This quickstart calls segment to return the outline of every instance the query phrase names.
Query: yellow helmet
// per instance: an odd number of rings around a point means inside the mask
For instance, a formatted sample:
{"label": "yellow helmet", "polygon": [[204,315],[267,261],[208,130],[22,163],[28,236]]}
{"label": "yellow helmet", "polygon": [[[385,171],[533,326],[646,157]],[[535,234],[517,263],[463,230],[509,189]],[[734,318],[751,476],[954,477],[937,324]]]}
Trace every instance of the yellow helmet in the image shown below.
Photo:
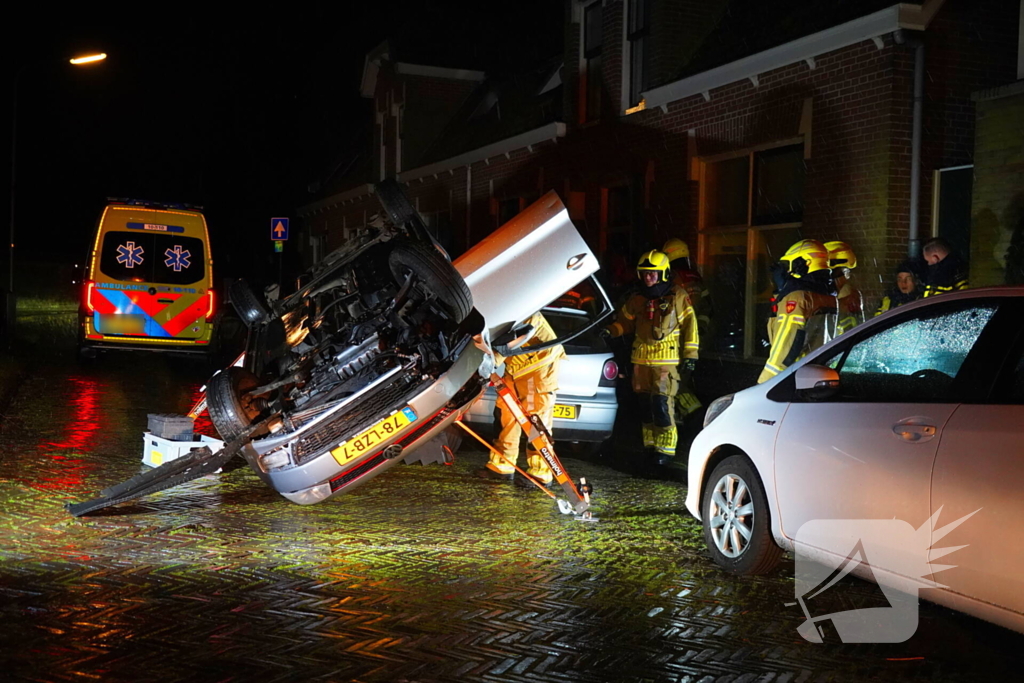
{"label": "yellow helmet", "polygon": [[686,242],[677,238],[670,238],[665,243],[661,251],[667,256],[671,262],[681,258],[690,258],[690,251]]}
{"label": "yellow helmet", "polygon": [[664,253],[657,250],[652,250],[643,254],[638,262],[637,269],[638,278],[643,279],[643,273],[646,271],[655,271],[659,273],[659,282],[665,282],[669,279],[668,275],[670,267],[670,258]]}
{"label": "yellow helmet", "polygon": [[856,267],[857,263],[856,255],[853,250],[847,243],[840,241],[831,241],[824,244],[828,252],[829,264],[830,268],[834,268],[843,267],[852,269]]}
{"label": "yellow helmet", "polygon": [[822,243],[816,240],[806,239],[792,245],[779,260],[787,266],[788,272],[794,277],[798,278],[814,272],[829,269],[828,251]]}

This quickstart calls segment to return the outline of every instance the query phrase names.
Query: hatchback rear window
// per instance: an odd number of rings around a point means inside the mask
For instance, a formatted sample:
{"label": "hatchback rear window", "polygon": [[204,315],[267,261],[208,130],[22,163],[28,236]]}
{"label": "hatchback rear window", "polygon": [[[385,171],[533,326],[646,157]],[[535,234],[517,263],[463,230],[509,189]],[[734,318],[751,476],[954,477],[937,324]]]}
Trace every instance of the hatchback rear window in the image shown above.
{"label": "hatchback rear window", "polygon": [[106,276],[119,281],[149,282],[182,285],[191,284],[202,280],[205,274],[204,244],[201,239],[171,234],[160,234],[137,231],[111,231],[104,235],[100,256],[100,270]]}

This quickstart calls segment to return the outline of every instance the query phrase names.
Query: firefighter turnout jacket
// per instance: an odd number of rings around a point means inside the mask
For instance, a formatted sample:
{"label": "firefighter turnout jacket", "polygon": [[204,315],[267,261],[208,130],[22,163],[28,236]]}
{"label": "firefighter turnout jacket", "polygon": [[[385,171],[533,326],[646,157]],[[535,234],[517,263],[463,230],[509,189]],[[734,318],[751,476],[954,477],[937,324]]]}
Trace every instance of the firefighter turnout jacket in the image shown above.
{"label": "firefighter turnout jacket", "polygon": [[[496,354],[496,362],[505,362],[505,374],[514,379],[518,379],[541,369],[566,357],[563,345],[556,345],[539,351],[512,356],[505,358]],[[537,312],[524,321],[524,324],[533,326],[535,330],[534,336],[523,347],[527,348],[557,339],[556,335],[547,320],[541,313]],[[538,391],[556,391],[556,386],[539,386]]]}
{"label": "firefighter turnout jacket", "polygon": [[657,366],[677,366],[682,358],[698,359],[699,339],[694,309],[685,290],[673,283],[663,296],[651,298],[639,293],[629,298],[620,310],[616,320],[608,329],[611,336],[616,337],[629,333],[635,333],[630,361],[636,365]]}
{"label": "firefighter turnout jacket", "polygon": [[806,354],[806,328],[808,319],[813,315],[836,311],[836,297],[817,292],[800,289],[788,293],[779,300],[777,306],[777,315],[768,320],[768,335],[770,346],[769,357],[758,379],[758,383],[762,383],[777,375]]}

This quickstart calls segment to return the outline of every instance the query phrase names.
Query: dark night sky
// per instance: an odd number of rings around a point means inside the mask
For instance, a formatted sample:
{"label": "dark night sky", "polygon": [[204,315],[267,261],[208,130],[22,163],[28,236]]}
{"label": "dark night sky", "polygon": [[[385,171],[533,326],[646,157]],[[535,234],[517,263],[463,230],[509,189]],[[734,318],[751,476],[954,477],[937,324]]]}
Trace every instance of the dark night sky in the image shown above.
{"label": "dark night sky", "polygon": [[[291,10],[282,2],[273,12],[228,14],[208,8],[186,11],[181,3],[155,5],[159,10],[58,12],[53,6],[8,22],[2,48],[9,94],[17,71],[24,67],[18,90],[16,254],[42,261],[71,262],[81,259],[106,196],[196,203],[205,206],[220,275],[241,275],[270,262],[269,217],[294,214],[294,208],[311,199],[305,188],[344,158],[345,151],[361,144],[360,126],[369,118],[369,102],[357,96],[364,55],[385,37],[398,35],[417,42],[417,54],[436,54],[438,63],[497,72],[559,52],[564,9],[561,0],[528,0],[512,3],[383,0],[375,3],[344,3]],[[109,53],[107,62],[89,67],[71,67],[66,57],[91,50]],[[9,154],[11,98],[8,94],[5,135],[0,135],[0,148]],[[1,202],[6,220],[8,193]]]}

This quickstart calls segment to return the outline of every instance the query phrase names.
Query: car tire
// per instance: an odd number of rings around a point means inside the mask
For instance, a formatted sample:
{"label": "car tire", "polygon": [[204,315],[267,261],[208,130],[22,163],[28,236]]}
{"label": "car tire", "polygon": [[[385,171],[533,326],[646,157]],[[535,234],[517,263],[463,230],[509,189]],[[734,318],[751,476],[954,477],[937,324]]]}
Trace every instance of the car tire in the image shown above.
{"label": "car tire", "polygon": [[381,205],[392,223],[398,226],[402,226],[416,215],[415,209],[396,181],[389,179],[375,185],[375,193]]}
{"label": "car tire", "polygon": [[206,393],[208,413],[215,429],[224,441],[232,441],[246,431],[259,414],[259,409],[244,395],[259,384],[257,377],[244,368],[231,366],[216,374],[209,380]]}
{"label": "car tire", "polygon": [[402,242],[394,247],[389,257],[389,265],[393,275],[400,285],[405,281],[409,271],[416,275],[425,291],[436,297],[456,324],[460,323],[470,314],[473,305],[470,290],[461,276],[451,263],[434,248],[419,242]]}
{"label": "car tire", "polygon": [[[708,480],[703,494],[701,507],[705,542],[715,563],[730,573],[740,575],[756,575],[768,573],[778,564],[783,551],[775,542],[771,532],[770,515],[767,499],[762,482],[751,462],[745,456],[735,455],[726,458],[716,466]],[[743,531],[749,532],[748,538]]]}
{"label": "car tire", "polygon": [[234,309],[245,324],[247,328],[251,328],[266,318],[267,314],[266,310],[259,301],[245,280],[240,279],[233,282],[229,287],[229,295]]}

